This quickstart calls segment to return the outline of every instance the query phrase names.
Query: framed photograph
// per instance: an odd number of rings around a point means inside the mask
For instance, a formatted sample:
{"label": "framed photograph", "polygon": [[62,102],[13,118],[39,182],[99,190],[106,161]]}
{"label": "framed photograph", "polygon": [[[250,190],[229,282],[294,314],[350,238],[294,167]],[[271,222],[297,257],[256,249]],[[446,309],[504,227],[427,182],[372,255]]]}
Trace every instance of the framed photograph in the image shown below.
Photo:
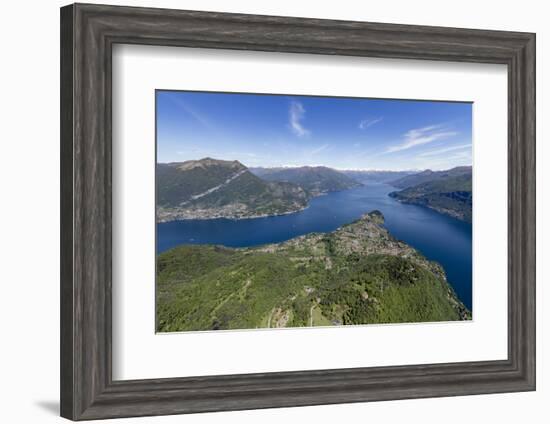
{"label": "framed photograph", "polygon": [[61,8],[61,415],[78,420],[535,390],[535,34],[526,33],[78,4]]}

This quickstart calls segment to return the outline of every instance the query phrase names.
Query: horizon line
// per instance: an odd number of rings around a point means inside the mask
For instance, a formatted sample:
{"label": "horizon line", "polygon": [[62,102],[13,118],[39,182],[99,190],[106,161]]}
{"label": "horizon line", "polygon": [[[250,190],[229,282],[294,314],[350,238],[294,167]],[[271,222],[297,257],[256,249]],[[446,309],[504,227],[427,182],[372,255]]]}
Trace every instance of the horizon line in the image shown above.
{"label": "horizon line", "polygon": [[342,172],[344,171],[367,172],[422,172],[430,170],[433,171],[441,171],[453,169],[459,167],[473,167],[473,164],[465,165],[458,165],[447,168],[418,168],[414,169],[410,168],[400,169],[391,169],[369,168],[343,167],[335,167],[322,164],[286,165],[275,165],[273,166],[257,165],[250,166],[237,159],[219,159],[208,156],[198,159],[190,159],[182,161],[172,161],[162,162],[157,160],[156,164],[162,164],[183,163],[193,161],[200,161],[208,159],[229,162],[238,162],[242,165],[248,168],[262,168],[266,169],[283,168],[289,169],[307,167],[323,167]]}

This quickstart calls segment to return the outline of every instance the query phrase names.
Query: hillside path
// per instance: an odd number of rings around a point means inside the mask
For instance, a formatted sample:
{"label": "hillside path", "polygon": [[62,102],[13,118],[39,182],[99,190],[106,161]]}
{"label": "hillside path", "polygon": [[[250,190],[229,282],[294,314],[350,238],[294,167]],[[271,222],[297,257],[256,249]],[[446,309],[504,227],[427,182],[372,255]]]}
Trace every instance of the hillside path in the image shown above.
{"label": "hillside path", "polygon": [[182,206],[212,193],[224,187],[225,187],[234,180],[246,172],[247,172],[247,168],[238,172],[227,179],[222,183],[209,189],[202,193],[200,193],[196,195],[191,196],[190,200],[181,203],[180,205]]}

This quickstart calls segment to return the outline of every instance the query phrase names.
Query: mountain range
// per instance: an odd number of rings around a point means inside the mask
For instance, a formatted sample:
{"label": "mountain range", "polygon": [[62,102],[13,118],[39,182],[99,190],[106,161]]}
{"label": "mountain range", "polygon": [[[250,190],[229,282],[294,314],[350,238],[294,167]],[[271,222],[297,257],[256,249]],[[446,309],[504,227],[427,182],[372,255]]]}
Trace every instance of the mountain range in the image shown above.
{"label": "mountain range", "polygon": [[249,169],[238,161],[227,161],[208,158],[198,160],[157,164],[157,221],[162,222],[181,219],[199,219],[228,218],[235,219],[278,215],[296,212],[305,208],[312,197],[328,192],[347,189],[360,186],[361,184],[347,176],[332,169],[324,167],[276,168],[272,169],[260,168]]}
{"label": "mountain range", "polygon": [[314,196],[329,192],[339,191],[361,186],[362,184],[345,174],[330,168],[322,166],[302,166],[304,167],[282,168],[264,168],[258,167],[254,168],[250,168],[250,171],[264,180],[273,181],[283,181],[298,184],[312,196]]}
{"label": "mountain range", "polygon": [[248,168],[240,162],[205,158],[198,160],[157,164],[157,222],[163,222],[181,219],[202,219],[223,218],[238,219],[286,214],[296,212],[306,208],[313,197],[330,192],[350,189],[365,185],[384,183],[402,189],[389,193],[391,197],[405,203],[420,205],[468,222],[472,221],[472,166],[458,167],[443,171],[426,170],[421,172],[407,171],[339,171],[323,166],[315,166],[266,168],[258,167]]}
{"label": "mountain range", "polygon": [[446,279],[445,273],[439,264],[429,261],[410,246],[392,237],[384,227],[384,218],[380,212],[374,211],[330,233],[310,233],[281,243],[245,248],[232,248],[210,245],[183,245],[161,253],[157,258],[157,332],[201,330],[347,325],[354,324],[471,320],[471,314],[459,300]]}
{"label": "mountain range", "polygon": [[196,160],[178,163],[157,164],[157,218],[159,222],[181,219],[214,218],[238,218],[274,215],[295,212],[306,207],[309,196],[299,185],[285,182],[271,182],[263,180],[253,174],[238,161],[226,161],[207,158],[200,160]]}
{"label": "mountain range", "polygon": [[390,193],[390,196],[405,203],[415,204],[427,207],[442,213],[464,221],[472,222],[472,166],[463,166],[444,171],[435,171],[427,170],[420,173],[407,176],[391,182],[394,187],[402,188],[402,190]]}
{"label": "mountain range", "polygon": [[390,181],[392,186],[403,189],[421,184],[426,182],[445,181],[451,178],[462,178],[466,180],[471,180],[472,174],[472,166],[460,166],[448,170],[438,171],[427,170],[420,172],[410,174]]}
{"label": "mountain range", "polygon": [[395,171],[373,170],[344,170],[340,172],[357,181],[366,185],[374,183],[388,183],[399,179],[417,173],[414,171]]}

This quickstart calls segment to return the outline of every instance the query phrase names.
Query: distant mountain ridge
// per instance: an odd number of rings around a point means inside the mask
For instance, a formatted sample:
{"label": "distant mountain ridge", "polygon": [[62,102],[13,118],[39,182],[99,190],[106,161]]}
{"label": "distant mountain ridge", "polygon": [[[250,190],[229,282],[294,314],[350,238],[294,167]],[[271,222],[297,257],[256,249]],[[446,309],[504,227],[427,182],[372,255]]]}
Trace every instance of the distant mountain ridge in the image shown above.
{"label": "distant mountain ridge", "polygon": [[443,171],[426,170],[418,173],[411,171],[339,171],[323,166],[307,166],[291,168],[248,168],[237,160],[219,160],[208,157],[198,160],[157,164],[157,221],[162,222],[181,219],[201,219],[224,218],[236,219],[269,216],[292,213],[306,208],[311,198],[325,193],[350,189],[366,184],[377,183],[389,184],[402,190],[390,193],[391,197],[403,202],[424,206],[465,221],[472,222],[472,166],[462,166]]}
{"label": "distant mountain ridge", "polygon": [[390,181],[390,184],[395,187],[403,189],[427,182],[430,182],[438,180],[444,180],[450,177],[466,177],[471,179],[472,171],[472,166],[458,166],[460,167],[455,167],[448,170],[438,171],[427,170],[409,175]]}
{"label": "distant mountain ridge", "polygon": [[157,220],[161,222],[179,219],[241,218],[265,216],[295,212],[306,207],[309,196],[300,186],[290,183],[265,181],[254,175],[240,161],[228,161],[209,158],[198,160],[161,164],[157,164]]}
{"label": "distant mountain ridge", "polygon": [[361,186],[361,183],[341,172],[324,166],[304,166],[300,167],[284,167],[266,168],[260,167],[250,168],[250,171],[262,179],[269,181],[288,182],[298,184],[312,196],[316,196],[324,193],[344,190]]}
{"label": "distant mountain ridge", "polygon": [[340,172],[359,182],[366,184],[377,183],[386,183],[417,173],[414,171],[389,171],[367,170],[344,170]]}
{"label": "distant mountain ridge", "polygon": [[415,204],[428,207],[442,213],[464,221],[472,222],[472,166],[463,166],[444,171],[432,171],[428,170],[420,173],[404,177],[391,183],[394,187],[403,188],[403,190],[390,193],[390,196],[405,203]]}

